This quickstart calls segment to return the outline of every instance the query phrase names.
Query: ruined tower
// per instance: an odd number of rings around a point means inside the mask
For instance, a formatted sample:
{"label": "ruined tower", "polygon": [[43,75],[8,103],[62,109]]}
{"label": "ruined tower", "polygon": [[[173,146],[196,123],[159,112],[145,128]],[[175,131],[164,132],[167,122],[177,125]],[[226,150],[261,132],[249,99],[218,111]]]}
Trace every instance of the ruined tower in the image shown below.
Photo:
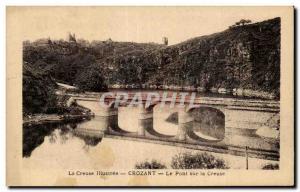
{"label": "ruined tower", "polygon": [[167,37],[163,37],[162,40],[164,45],[168,45],[168,38]]}

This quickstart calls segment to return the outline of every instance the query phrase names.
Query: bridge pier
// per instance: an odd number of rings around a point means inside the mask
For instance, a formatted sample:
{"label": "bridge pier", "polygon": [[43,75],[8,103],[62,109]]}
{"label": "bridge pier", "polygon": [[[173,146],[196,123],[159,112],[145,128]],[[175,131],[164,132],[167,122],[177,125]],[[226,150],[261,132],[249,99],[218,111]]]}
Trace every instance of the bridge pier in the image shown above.
{"label": "bridge pier", "polygon": [[189,130],[190,132],[193,126],[193,119],[189,114],[186,109],[186,107],[183,107],[178,109],[178,128],[176,138],[178,140],[183,141],[187,140]]}
{"label": "bridge pier", "polygon": [[[105,133],[109,133],[111,129],[116,129],[118,126],[118,109],[114,108],[112,103],[110,107],[104,107],[94,101],[74,100],[78,103],[77,104],[90,109],[94,113],[94,117],[93,121],[82,125],[82,126],[92,129],[94,126],[94,129],[96,129]],[[96,124],[93,122],[97,122]]]}
{"label": "bridge pier", "polygon": [[118,130],[120,129],[118,125],[118,108],[113,108],[109,110],[108,115],[108,128],[107,133],[111,132],[111,130]]}
{"label": "bridge pier", "polygon": [[146,134],[146,130],[152,129],[153,127],[153,106],[146,108],[143,106],[144,107],[139,107],[138,122],[138,127],[137,134],[140,136],[145,136]]}
{"label": "bridge pier", "polygon": [[104,133],[108,133],[111,132],[111,129],[114,129],[118,127],[118,109],[110,108],[102,108],[100,112],[101,113],[95,113],[95,115],[94,120],[98,122],[97,127],[98,125],[103,132],[104,130]]}

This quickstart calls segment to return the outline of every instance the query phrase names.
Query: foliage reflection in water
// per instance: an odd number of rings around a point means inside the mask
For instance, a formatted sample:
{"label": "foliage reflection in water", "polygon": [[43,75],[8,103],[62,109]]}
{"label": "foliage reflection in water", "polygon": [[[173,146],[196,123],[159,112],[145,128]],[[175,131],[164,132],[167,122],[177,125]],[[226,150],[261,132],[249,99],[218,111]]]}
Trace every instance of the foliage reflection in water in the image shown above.
{"label": "foliage reflection in water", "polygon": [[71,138],[76,137],[84,141],[86,146],[96,146],[102,140],[103,134],[99,133],[86,133],[76,129],[77,125],[76,123],[63,124],[54,123],[50,124],[43,124],[27,126],[23,126],[23,157],[30,157],[34,149],[35,149],[44,143],[46,136],[49,140],[49,142],[53,144],[60,141],[60,144],[66,144],[67,140]]}

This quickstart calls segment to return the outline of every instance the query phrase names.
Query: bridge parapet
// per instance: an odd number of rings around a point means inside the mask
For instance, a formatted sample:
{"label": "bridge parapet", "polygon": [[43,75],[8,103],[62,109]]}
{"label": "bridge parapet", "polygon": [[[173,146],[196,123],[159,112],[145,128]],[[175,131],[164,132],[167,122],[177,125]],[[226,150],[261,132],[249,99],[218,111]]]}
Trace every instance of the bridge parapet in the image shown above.
{"label": "bridge parapet", "polygon": [[[272,100],[250,99],[232,98],[202,97],[196,97],[194,100],[194,104],[197,105],[204,105],[217,106],[224,108],[239,110],[245,110],[262,111],[279,112],[280,110],[280,102],[278,101]],[[67,94],[77,100],[93,101],[97,101],[100,102],[100,100],[101,94],[97,95],[72,94]],[[113,102],[116,100],[116,96],[111,96],[113,97],[109,97],[105,98],[105,101],[109,102]],[[123,105],[127,105],[132,101],[132,97],[129,97],[126,103],[121,104]],[[175,102],[176,104],[180,104],[180,100],[178,97]],[[142,98],[142,103],[146,103],[146,98]],[[160,100],[155,102],[155,104],[159,104]],[[186,104],[190,103],[188,99],[185,103]],[[166,101],[166,103],[170,103],[170,101]]]}

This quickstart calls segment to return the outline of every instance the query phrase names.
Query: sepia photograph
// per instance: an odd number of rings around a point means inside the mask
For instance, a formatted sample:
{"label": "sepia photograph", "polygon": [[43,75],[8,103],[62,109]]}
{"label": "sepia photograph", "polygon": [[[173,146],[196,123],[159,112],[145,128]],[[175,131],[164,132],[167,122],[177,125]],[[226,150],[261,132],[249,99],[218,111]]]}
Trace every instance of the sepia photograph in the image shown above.
{"label": "sepia photograph", "polygon": [[294,184],[294,124],[293,120],[294,108],[293,49],[294,7],[108,7],[7,7],[7,78],[11,77],[7,83],[8,96],[7,143],[7,152],[7,181],[9,186],[276,186],[290,186]]}

